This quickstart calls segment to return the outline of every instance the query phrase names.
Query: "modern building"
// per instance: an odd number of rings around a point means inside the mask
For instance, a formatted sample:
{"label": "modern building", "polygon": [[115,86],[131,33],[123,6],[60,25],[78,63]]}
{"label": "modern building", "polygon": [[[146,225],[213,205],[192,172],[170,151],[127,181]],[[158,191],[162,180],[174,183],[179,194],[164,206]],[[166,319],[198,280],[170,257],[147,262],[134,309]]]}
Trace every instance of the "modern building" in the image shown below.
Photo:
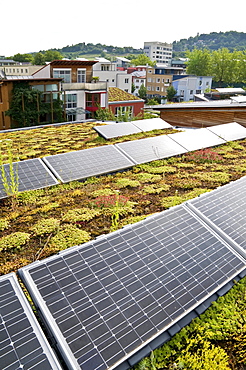
{"label": "modern building", "polygon": [[173,49],[172,44],[171,44],[155,41],[151,42],[144,42],[144,52],[151,60],[157,62],[155,63],[160,63],[166,65],[171,65],[172,55]]}
{"label": "modern building", "polygon": [[[60,99],[61,90],[60,89],[61,82],[61,78],[36,78],[32,76],[22,77],[8,76],[0,79],[0,130],[4,130],[12,128],[17,127],[17,123],[9,116],[5,113],[10,109],[11,103],[13,96],[13,89],[18,86],[23,86],[23,84],[31,89],[35,89],[40,91],[40,100],[37,100],[37,102],[33,102],[33,108],[37,117],[38,123],[50,123],[57,122],[56,112],[55,105]],[[23,94],[21,104],[22,108],[22,112],[25,113],[28,102],[26,103]],[[40,110],[41,103],[45,110],[46,114]],[[25,126],[25,118],[23,118],[23,126]],[[22,115],[25,117],[25,114]]]}
{"label": "modern building", "polygon": [[62,78],[62,86],[63,98],[66,111],[66,121],[72,121],[83,120],[89,118],[93,118],[96,111],[98,110],[99,106],[103,108],[107,107],[107,103],[108,85],[106,81],[101,82],[93,81],[93,65],[97,63],[97,61],[80,60],[55,60],[44,66],[32,75],[36,77],[41,77]]}
{"label": "modern building", "polygon": [[183,71],[183,68],[179,67],[172,67],[164,66],[156,63],[155,67],[148,67],[146,71],[146,82],[147,96],[148,98],[152,98],[156,97],[158,98],[165,99],[167,94],[167,88],[172,85],[173,77],[174,76],[178,75],[182,75]]}
{"label": "modern building", "polygon": [[131,118],[132,117],[141,116],[143,113],[144,104],[144,100],[141,99],[137,97],[132,94],[115,87],[109,87],[108,102],[108,106],[109,108],[113,113],[116,117],[121,114],[125,112],[128,112]]}
{"label": "modern building", "polygon": [[111,62],[111,61],[104,58],[96,58],[97,62],[97,63],[93,65],[93,77],[99,77],[99,81],[106,81],[109,87],[116,87],[121,89],[127,92],[131,92],[132,82],[131,76],[127,74],[127,70],[119,70],[118,71],[116,62]]}
{"label": "modern building", "polygon": [[175,97],[177,102],[178,101],[180,102],[185,101],[195,100],[195,95],[200,94],[204,94],[204,92],[209,91],[210,91],[212,83],[212,76],[202,76],[180,75],[174,75],[173,78],[172,85],[176,90],[177,92]]}
{"label": "modern building", "polygon": [[16,64],[16,61],[15,64],[7,65],[6,65],[1,68],[6,76],[29,76],[31,75],[41,68],[43,67],[40,65],[22,64]]}

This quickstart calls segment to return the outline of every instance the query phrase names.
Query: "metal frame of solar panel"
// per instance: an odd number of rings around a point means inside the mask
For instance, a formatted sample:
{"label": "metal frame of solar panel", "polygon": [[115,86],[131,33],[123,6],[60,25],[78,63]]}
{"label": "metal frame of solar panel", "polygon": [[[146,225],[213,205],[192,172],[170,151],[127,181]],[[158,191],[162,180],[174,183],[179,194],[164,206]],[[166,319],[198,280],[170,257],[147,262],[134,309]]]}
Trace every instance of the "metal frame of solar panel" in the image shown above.
{"label": "metal frame of solar panel", "polygon": [[93,129],[97,131],[100,135],[106,139],[108,139],[118,137],[135,134],[138,133],[142,133],[142,130],[130,122],[127,122],[123,123],[118,123],[106,125],[98,126],[94,126]]}
{"label": "metal frame of solar panel", "polygon": [[246,175],[240,179],[218,188],[215,190],[187,202],[187,206],[207,222],[213,228],[225,238],[226,238],[234,248],[246,258],[246,190],[245,192],[246,184]]}
{"label": "metal frame of solar panel", "polygon": [[[8,197],[6,186],[10,186],[9,190],[11,193],[11,185],[12,181],[18,183],[18,191],[20,192],[29,190],[33,190],[43,188],[50,186],[57,185],[58,181],[51,172],[45,165],[40,158],[36,158],[23,161],[13,163],[13,172],[11,175],[11,168],[9,164],[5,164],[3,167],[6,176],[6,180],[3,179],[2,171],[0,171],[0,199]],[[11,180],[11,176],[13,173],[14,177],[14,180]]]}
{"label": "metal frame of solar panel", "polygon": [[159,345],[169,337],[165,334],[168,329],[171,335],[180,329],[178,322],[183,319],[187,324],[186,317],[193,310],[214,297],[216,292],[222,289],[245,270],[245,260],[187,208],[181,205],[145,219],[140,222],[77,247],[73,247],[54,256],[27,266],[18,271],[49,328],[59,343],[61,353],[69,369],[97,370],[114,369],[126,364],[131,365],[140,360],[137,352],[150,348],[153,341]]}
{"label": "metal frame of solar panel", "polygon": [[134,125],[143,131],[149,131],[162,129],[173,128],[170,124],[160,118],[154,118],[150,119],[138,120],[132,122]]}
{"label": "metal frame of solar panel", "polygon": [[146,163],[151,161],[169,157],[185,153],[187,152],[187,150],[170,138],[169,135],[160,135],[162,136],[153,137],[120,143],[114,145],[136,164]]}
{"label": "metal frame of solar panel", "polygon": [[0,366],[1,370],[7,370],[24,369],[29,370],[33,369],[38,370],[57,370],[62,369],[55,355],[43,333],[23,292],[14,273],[12,273],[0,277]]}
{"label": "metal frame of solar panel", "polygon": [[236,122],[232,122],[230,123],[222,124],[210,127],[207,128],[207,129],[220,137],[225,140],[228,141],[238,140],[246,138],[246,128]]}
{"label": "metal frame of solar panel", "polygon": [[94,176],[105,174],[112,172],[118,171],[132,167],[135,164],[125,156],[113,145],[106,145],[99,147],[76,151],[44,157],[43,159],[46,164],[55,175],[59,179],[63,182],[69,182],[75,180],[79,180]]}
{"label": "metal frame of solar panel", "polygon": [[183,147],[187,149],[187,151],[200,150],[198,149],[206,148],[223,144],[227,143],[226,142],[226,141],[206,128],[200,128],[202,129],[190,130],[167,135],[168,136]]}

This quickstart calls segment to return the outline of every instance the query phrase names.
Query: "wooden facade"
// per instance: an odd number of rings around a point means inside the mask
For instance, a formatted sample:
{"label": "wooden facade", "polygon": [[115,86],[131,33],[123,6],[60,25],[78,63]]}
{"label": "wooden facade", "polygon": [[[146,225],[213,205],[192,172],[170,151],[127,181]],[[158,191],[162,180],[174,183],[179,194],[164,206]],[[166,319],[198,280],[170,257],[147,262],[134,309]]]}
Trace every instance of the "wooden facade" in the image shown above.
{"label": "wooden facade", "polygon": [[176,107],[168,108],[166,105],[165,108],[158,107],[154,108],[160,111],[160,117],[164,120],[170,124],[174,126],[189,127],[207,127],[221,124],[225,123],[236,122],[246,127],[246,104],[230,104],[214,107],[209,105],[206,107],[195,107],[193,104],[189,107]]}

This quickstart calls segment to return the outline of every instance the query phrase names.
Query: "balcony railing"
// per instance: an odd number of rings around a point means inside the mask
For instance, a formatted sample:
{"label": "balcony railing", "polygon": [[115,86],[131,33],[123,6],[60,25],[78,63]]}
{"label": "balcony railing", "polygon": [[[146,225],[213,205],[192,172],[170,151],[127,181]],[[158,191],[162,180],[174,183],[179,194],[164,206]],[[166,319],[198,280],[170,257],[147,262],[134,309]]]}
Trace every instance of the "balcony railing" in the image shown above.
{"label": "balcony railing", "polygon": [[62,90],[66,90],[64,91],[71,90],[85,90],[90,91],[103,90],[107,90],[107,82],[92,82],[90,83],[62,83]]}

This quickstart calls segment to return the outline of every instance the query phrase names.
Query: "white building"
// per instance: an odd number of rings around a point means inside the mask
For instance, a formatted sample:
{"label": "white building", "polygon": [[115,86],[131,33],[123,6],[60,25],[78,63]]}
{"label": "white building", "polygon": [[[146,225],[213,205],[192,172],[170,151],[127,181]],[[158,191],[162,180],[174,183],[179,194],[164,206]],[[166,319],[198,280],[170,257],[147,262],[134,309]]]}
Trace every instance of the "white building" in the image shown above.
{"label": "white building", "polygon": [[117,68],[117,64],[116,62],[112,62],[104,58],[94,58],[99,61],[97,63],[93,65],[93,77],[99,77],[99,81],[105,81],[107,82],[109,87],[117,87],[127,92],[131,93],[132,81],[132,76],[128,74],[127,75],[127,70],[118,70]]}
{"label": "white building", "polygon": [[181,75],[177,76],[173,76],[173,80],[172,83],[173,87],[177,90],[177,92],[176,96],[179,101],[187,101],[194,100],[194,95],[199,94],[203,94],[207,89],[211,89],[212,81],[212,77],[210,76],[198,76]]}
{"label": "white building", "polygon": [[161,63],[167,65],[171,65],[173,46],[172,48],[172,44],[165,43],[156,41],[153,42],[144,42],[144,52],[152,61],[156,61],[157,63]]}
{"label": "white building", "polygon": [[146,70],[144,71],[136,71],[131,73],[132,79],[132,83],[134,84],[135,88],[134,92],[132,93],[136,96],[138,96],[139,89],[141,86],[142,84],[145,88],[146,86]]}

